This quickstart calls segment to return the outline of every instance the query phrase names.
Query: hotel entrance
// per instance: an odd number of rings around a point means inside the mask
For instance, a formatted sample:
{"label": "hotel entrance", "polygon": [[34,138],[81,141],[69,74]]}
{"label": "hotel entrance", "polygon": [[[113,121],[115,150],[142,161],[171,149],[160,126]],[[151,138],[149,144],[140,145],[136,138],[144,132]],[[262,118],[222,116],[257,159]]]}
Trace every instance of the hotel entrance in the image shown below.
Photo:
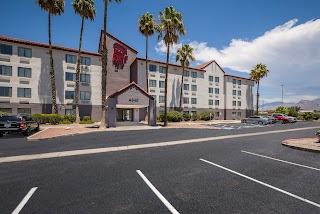
{"label": "hotel entrance", "polygon": [[133,109],[117,109],[117,120],[118,122],[125,121],[133,121]]}

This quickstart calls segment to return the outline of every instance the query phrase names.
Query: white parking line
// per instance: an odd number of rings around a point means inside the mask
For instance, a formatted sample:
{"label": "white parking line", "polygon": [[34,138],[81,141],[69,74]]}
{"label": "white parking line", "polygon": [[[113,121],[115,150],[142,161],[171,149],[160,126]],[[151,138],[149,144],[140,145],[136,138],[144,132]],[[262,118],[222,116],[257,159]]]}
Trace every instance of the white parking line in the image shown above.
{"label": "white parking line", "polygon": [[175,214],[179,214],[179,212],[167,201],[164,197],[151,183],[144,175],[140,170],[136,170],[136,171],[141,177],[145,182],[157,196],[171,212],[171,213]]}
{"label": "white parking line", "polygon": [[285,163],[294,165],[306,168],[315,170],[320,171],[320,169],[312,167],[311,167],[304,165],[299,164],[287,161],[286,161],[279,159],[274,158],[262,155],[257,154],[250,152],[246,152],[248,151],[241,150],[241,152],[257,156],[273,160]]}
{"label": "white parking line", "polygon": [[275,190],[290,196],[297,199],[315,206],[319,208],[320,208],[320,204],[318,204],[309,200],[296,195],[286,191],[273,186],[263,182],[250,177],[232,170],[217,164],[211,162],[204,159],[199,159],[202,161],[207,163],[225,170],[240,176],[255,182],[268,187]]}
{"label": "white parking line", "polygon": [[17,214],[21,211],[24,206],[28,201],[37,189],[39,187],[33,187],[23,199],[20,203],[12,213],[13,214]]}

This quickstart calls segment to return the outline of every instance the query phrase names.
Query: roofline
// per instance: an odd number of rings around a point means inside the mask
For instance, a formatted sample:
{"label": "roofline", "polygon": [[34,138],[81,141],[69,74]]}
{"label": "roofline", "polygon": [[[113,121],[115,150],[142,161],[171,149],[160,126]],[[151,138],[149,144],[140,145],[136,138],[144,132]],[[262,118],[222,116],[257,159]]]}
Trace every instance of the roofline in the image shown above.
{"label": "roofline", "polygon": [[[139,52],[127,44],[117,38],[110,34],[111,33],[106,32],[109,37],[118,42],[124,45],[129,49],[135,53],[137,54]],[[101,48],[100,48],[102,44],[102,40],[103,30],[101,30],[99,44],[98,49],[98,53],[99,51]]]}
{"label": "roofline", "polygon": [[[9,37],[0,35],[0,41],[4,41],[9,42],[16,43],[20,44],[33,46],[45,48],[49,48],[49,44],[44,43],[36,42],[14,38]],[[79,50],[66,47],[54,45],[52,45],[52,48],[58,50],[66,51],[71,52],[78,53]],[[97,53],[90,52],[86,51],[81,51],[82,54],[97,56],[101,56],[101,54]]]}
{"label": "roofline", "polygon": [[208,66],[213,62],[216,60],[212,60],[210,61],[209,61],[198,66],[197,67],[197,68],[202,69],[206,68]]}
{"label": "roofline", "polygon": [[[166,65],[166,63],[161,61],[153,60],[148,59],[148,62],[152,62]],[[206,70],[195,68],[189,67],[185,67],[185,69],[192,69],[197,71],[206,72]],[[170,66],[178,67],[182,67],[181,65],[169,63]],[[137,57],[136,60],[141,60],[146,61],[146,59]]]}
{"label": "roofline", "polygon": [[[218,64],[218,66],[222,71],[224,74],[225,72],[221,66],[215,61],[217,60],[212,60],[208,62],[201,65],[207,64],[205,66],[204,65],[202,69],[206,68],[207,67],[214,62],[217,66]],[[202,65],[198,66],[199,67]]]}
{"label": "roofline", "polygon": [[233,78],[238,78],[251,81],[255,81],[254,80],[247,78],[233,75],[228,74],[224,74],[224,76],[235,77]]}
{"label": "roofline", "polygon": [[142,88],[136,83],[134,81],[129,84],[125,86],[109,96],[107,97],[109,98],[113,98],[119,95],[127,89],[134,85],[135,86],[144,94],[151,99],[154,100],[154,97],[149,94]]}

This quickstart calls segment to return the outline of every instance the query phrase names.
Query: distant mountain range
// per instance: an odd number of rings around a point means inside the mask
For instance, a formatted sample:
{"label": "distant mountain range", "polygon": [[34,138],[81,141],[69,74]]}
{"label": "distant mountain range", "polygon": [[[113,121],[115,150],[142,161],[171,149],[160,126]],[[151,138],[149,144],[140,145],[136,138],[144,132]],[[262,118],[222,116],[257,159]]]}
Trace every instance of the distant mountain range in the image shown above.
{"label": "distant mountain range", "polygon": [[[301,107],[301,110],[320,110],[320,97],[319,99],[311,100],[302,100],[297,103],[283,103],[284,108],[285,107],[288,107],[297,106]],[[260,104],[259,108],[262,110],[273,110],[275,109],[282,104],[281,102],[273,102],[269,103],[264,103],[264,105]]]}

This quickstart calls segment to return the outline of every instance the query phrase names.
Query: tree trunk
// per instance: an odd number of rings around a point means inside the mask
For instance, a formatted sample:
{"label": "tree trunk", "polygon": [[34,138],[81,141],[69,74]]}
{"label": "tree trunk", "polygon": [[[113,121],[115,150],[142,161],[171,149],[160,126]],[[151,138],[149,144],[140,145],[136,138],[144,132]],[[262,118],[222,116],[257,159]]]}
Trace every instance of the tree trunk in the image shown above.
{"label": "tree trunk", "polygon": [[103,34],[104,32],[103,41],[102,60],[102,69],[101,88],[101,95],[102,101],[101,105],[102,109],[102,113],[100,123],[100,127],[101,129],[105,129],[106,127],[106,108],[105,104],[106,100],[106,96],[107,78],[107,69],[108,51],[106,46],[107,28],[107,17],[108,5],[108,1],[104,1],[104,27]]}
{"label": "tree trunk", "polygon": [[259,115],[259,82],[257,82],[257,92],[256,107],[256,114]]}
{"label": "tree trunk", "polygon": [[146,83],[147,91],[146,89],[147,93],[149,93],[149,89],[148,78],[148,36],[146,36]]}
{"label": "tree trunk", "polygon": [[183,110],[182,105],[183,95],[183,91],[184,77],[184,63],[183,61],[182,70],[182,78],[180,92],[180,100],[179,109],[181,113]]}
{"label": "tree trunk", "polygon": [[167,98],[168,86],[167,88],[168,84],[168,75],[169,61],[170,45],[171,44],[167,44],[167,56],[166,67],[165,84],[165,101],[164,118],[164,126],[166,127],[168,125],[167,114]]}
{"label": "tree trunk", "polygon": [[51,79],[52,97],[52,112],[53,114],[57,114],[58,113],[56,101],[56,93],[55,76],[53,60],[53,54],[51,42],[51,15],[49,11],[48,13],[48,29],[49,45],[50,63],[50,75]]}
{"label": "tree trunk", "polygon": [[82,39],[84,24],[84,17],[82,17],[81,28],[80,33],[80,37],[79,48],[77,62],[76,79],[75,96],[76,114],[76,119],[75,123],[78,124],[79,124],[80,120],[79,109],[79,91],[80,73],[81,55]]}

